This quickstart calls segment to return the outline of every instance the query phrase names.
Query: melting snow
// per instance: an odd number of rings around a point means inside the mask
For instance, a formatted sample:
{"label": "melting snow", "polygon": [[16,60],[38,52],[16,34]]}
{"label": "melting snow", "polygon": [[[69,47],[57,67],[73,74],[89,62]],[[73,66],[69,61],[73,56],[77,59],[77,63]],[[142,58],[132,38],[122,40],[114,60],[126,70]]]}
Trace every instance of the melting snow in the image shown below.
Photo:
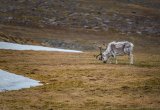
{"label": "melting snow", "polygon": [[0,79],[1,77],[0,82],[0,91],[11,90],[18,90],[22,88],[28,88],[36,86],[39,86],[43,84],[38,83],[41,81],[37,81],[23,76],[14,74],[15,73],[10,73],[6,71],[4,71],[0,69]]}
{"label": "melting snow", "polygon": [[54,48],[41,46],[29,45],[25,45],[13,43],[5,42],[0,42],[0,49],[4,49],[19,50],[28,50],[43,51],[53,51],[66,52],[70,52],[81,53],[82,51],[73,50],[63,49]]}

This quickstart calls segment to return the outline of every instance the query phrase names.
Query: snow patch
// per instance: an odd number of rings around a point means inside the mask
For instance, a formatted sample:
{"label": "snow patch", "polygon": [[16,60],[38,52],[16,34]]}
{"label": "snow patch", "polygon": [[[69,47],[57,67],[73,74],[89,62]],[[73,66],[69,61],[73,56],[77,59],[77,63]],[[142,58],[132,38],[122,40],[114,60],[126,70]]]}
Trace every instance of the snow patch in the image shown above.
{"label": "snow patch", "polygon": [[0,82],[0,93],[1,91],[12,90],[18,90],[24,88],[28,88],[43,85],[39,82],[41,81],[34,80],[20,75],[13,74],[15,73],[10,73],[6,71],[4,71],[0,69],[0,79],[1,77]]}
{"label": "snow patch", "polygon": [[4,49],[19,50],[27,50],[42,51],[53,51],[64,52],[68,52],[81,53],[82,51],[73,50],[65,49],[54,48],[41,46],[29,45],[25,45],[13,43],[5,42],[0,42],[0,49]]}

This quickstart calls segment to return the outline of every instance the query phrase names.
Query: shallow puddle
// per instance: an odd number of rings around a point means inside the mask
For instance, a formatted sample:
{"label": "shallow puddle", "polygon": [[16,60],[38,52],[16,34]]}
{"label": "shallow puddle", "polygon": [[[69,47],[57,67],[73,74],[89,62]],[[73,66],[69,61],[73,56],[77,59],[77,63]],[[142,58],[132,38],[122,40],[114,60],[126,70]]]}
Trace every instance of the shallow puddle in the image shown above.
{"label": "shallow puddle", "polygon": [[4,71],[0,69],[0,93],[1,91],[12,90],[18,90],[24,88],[28,88],[43,85],[39,82],[41,81],[34,80],[20,75],[13,74],[15,73],[10,73],[6,71]]}

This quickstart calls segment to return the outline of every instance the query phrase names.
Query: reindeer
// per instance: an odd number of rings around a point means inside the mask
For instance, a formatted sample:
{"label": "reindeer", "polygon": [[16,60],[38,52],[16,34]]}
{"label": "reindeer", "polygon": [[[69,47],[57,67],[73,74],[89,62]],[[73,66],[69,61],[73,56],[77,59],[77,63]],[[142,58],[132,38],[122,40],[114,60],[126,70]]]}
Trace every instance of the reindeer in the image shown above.
{"label": "reindeer", "polygon": [[99,54],[95,57],[102,61],[103,61],[103,63],[109,62],[108,61],[112,58],[114,58],[116,62],[116,64],[118,64],[117,60],[117,56],[121,56],[128,55],[130,60],[130,64],[133,64],[133,53],[132,55],[134,45],[130,42],[126,41],[117,42],[113,41],[114,42],[110,42],[104,52],[102,54],[102,47],[99,47],[100,51],[100,54]]}

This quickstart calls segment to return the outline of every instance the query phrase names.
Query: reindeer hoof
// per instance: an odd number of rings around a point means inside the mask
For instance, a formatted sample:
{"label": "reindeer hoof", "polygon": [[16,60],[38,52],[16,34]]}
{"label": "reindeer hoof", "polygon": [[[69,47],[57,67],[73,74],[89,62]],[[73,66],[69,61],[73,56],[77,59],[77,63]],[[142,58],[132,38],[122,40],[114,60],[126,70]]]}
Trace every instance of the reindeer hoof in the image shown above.
{"label": "reindeer hoof", "polygon": [[103,61],[103,63],[106,63],[106,61]]}

